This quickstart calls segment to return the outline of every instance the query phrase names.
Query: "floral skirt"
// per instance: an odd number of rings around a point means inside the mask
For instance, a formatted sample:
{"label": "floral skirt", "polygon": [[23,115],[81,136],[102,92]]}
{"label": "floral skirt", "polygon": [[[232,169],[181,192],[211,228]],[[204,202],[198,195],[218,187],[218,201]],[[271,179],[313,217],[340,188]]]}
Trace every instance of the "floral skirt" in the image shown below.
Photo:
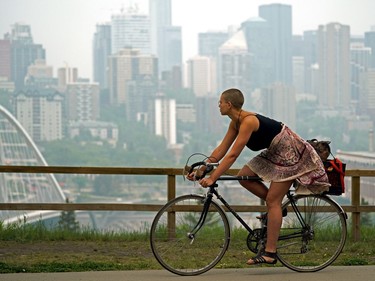
{"label": "floral skirt", "polygon": [[279,182],[295,180],[296,184],[297,193],[306,193],[306,191],[314,193],[321,193],[328,190],[330,185],[322,162],[319,156],[313,147],[286,126],[284,125],[282,130],[272,141],[268,149],[263,150],[260,154],[256,156],[246,164],[249,168],[266,182]]}

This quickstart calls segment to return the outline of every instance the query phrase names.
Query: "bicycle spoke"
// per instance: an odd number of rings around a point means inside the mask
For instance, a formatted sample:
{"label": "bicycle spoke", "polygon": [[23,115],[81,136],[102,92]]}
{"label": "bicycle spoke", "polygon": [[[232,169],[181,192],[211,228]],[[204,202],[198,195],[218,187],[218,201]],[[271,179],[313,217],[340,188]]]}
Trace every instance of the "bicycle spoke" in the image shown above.
{"label": "bicycle spoke", "polygon": [[[296,196],[295,202],[298,209],[305,224],[302,225],[295,212],[288,212],[288,214],[283,220],[280,236],[283,239],[279,241],[278,253],[280,261],[289,268],[296,271],[306,271],[308,272],[321,270],[332,263],[340,253],[345,243],[347,230],[345,217],[336,203],[326,196],[312,195]],[[294,235],[296,226],[301,229],[301,235]],[[286,208],[292,204],[289,200],[282,206]]]}
{"label": "bicycle spoke", "polygon": [[[158,213],[155,218],[151,227],[151,233],[150,240],[152,250],[156,258],[163,267],[172,272],[181,275],[195,275],[200,274],[214,267],[220,260],[224,254],[229,244],[229,224],[225,214],[217,203],[211,202],[210,209],[202,226],[199,222],[203,222],[200,220],[203,209],[204,197],[196,195],[187,195],[175,199],[165,205]],[[174,222],[168,220],[170,213],[173,213]],[[197,232],[189,237],[194,228]]]}

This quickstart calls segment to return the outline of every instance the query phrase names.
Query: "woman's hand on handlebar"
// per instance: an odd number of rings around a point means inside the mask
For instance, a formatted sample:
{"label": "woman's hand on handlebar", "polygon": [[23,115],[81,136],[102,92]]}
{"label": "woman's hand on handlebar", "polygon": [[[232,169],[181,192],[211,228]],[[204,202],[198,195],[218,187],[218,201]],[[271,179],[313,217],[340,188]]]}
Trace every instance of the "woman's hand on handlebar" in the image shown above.
{"label": "woman's hand on handlebar", "polygon": [[203,179],[199,180],[199,184],[203,187],[208,187],[214,184],[214,181],[209,177],[207,178],[201,178]]}

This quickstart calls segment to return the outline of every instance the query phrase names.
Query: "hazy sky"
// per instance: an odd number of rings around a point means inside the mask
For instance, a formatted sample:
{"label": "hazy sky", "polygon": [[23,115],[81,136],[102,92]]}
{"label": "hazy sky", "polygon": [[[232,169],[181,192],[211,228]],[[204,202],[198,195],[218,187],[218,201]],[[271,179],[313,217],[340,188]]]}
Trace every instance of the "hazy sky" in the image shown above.
{"label": "hazy sky", "polygon": [[[42,44],[46,50],[47,64],[54,66],[54,74],[58,67],[64,66],[66,61],[71,67],[78,67],[80,77],[92,77],[92,41],[96,23],[110,22],[111,14],[119,12],[122,7],[126,8],[131,3],[137,3],[143,13],[148,14],[148,0],[10,0],[0,0],[0,39],[7,32],[11,31],[11,25],[16,22],[20,22],[30,25],[35,44]],[[183,53],[184,61],[197,53],[197,33],[215,30],[226,30],[229,25],[239,25],[247,19],[258,16],[258,7],[263,4],[280,3],[292,5],[293,25],[293,34],[301,34],[305,30],[317,29],[318,25],[333,22],[350,25],[352,35],[361,35],[375,25],[375,0],[288,0],[273,1],[261,0],[172,0],[172,17],[173,25],[182,26],[183,46]]]}

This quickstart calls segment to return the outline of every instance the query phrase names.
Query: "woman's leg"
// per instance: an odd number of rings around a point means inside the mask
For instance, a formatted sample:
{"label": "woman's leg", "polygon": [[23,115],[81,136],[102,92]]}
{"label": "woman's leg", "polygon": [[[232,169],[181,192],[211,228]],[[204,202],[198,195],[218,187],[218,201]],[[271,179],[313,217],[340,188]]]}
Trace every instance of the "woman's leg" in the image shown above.
{"label": "woman's leg", "polygon": [[[267,241],[265,250],[266,252],[275,253],[277,250],[277,243],[279,235],[282,222],[282,212],[281,207],[283,198],[289,189],[293,181],[289,181],[285,182],[272,182],[269,189],[266,197],[266,201],[268,213],[267,224]],[[267,256],[262,256],[267,262],[271,262],[275,259]],[[252,264],[256,263],[254,259],[250,259],[247,263]]]}
{"label": "woman's leg", "polygon": [[[268,189],[261,181],[240,180],[239,182],[242,186],[255,195],[260,198],[264,200],[266,200]],[[238,174],[238,176],[257,176],[247,165],[243,166],[243,167]]]}

